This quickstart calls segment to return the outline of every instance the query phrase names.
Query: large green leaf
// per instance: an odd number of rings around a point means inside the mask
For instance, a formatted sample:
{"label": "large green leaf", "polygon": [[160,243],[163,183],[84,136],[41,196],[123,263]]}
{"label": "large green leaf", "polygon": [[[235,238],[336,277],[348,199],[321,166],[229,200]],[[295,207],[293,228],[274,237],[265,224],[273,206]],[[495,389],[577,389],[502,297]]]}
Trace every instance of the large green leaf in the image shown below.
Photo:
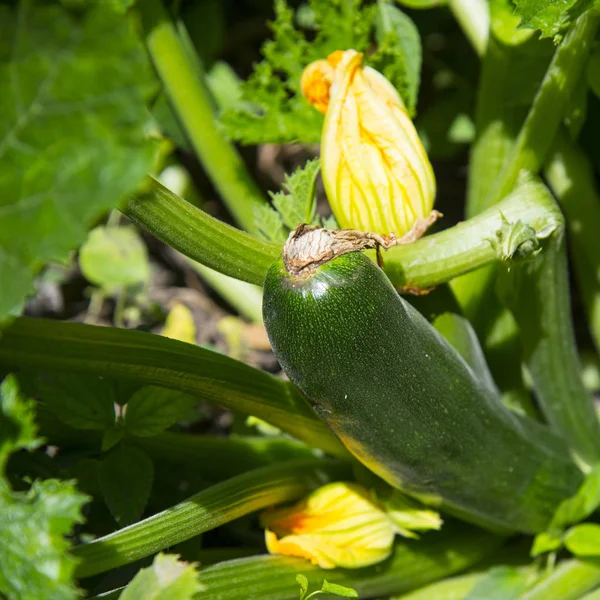
{"label": "large green leaf", "polygon": [[[63,537],[70,534],[74,525],[82,522],[81,509],[87,498],[76,491],[72,483],[55,480],[35,481],[27,492],[13,492],[0,471],[0,587],[0,596],[10,600],[74,600],[78,595],[72,582],[74,560],[67,552],[70,543]],[[3,470],[3,462],[10,452],[20,449],[33,449],[41,442],[36,437],[32,402],[25,401],[20,394],[16,379],[11,376],[0,385],[0,421],[2,436],[0,444],[0,470]]]}
{"label": "large green leaf", "polygon": [[306,400],[292,384],[220,354],[188,344],[144,332],[36,319],[20,318],[3,332],[0,342],[0,363],[22,367],[26,366],[70,370],[77,372],[100,374],[106,377],[126,378],[190,393],[204,399],[263,419],[301,440],[334,454],[346,456],[346,451],[324,423],[316,415]]}
{"label": "large green leaf", "polygon": [[147,137],[150,120],[145,101],[153,86],[153,78],[144,52],[131,30],[128,20],[101,2],[84,11],[70,12],[58,4],[22,1],[0,6],[0,277],[0,320],[18,309],[25,295],[32,290],[33,276],[44,263],[66,259],[68,252],[84,241],[88,228],[102,212],[117,205],[123,196],[133,191],[151,165],[154,150]]}

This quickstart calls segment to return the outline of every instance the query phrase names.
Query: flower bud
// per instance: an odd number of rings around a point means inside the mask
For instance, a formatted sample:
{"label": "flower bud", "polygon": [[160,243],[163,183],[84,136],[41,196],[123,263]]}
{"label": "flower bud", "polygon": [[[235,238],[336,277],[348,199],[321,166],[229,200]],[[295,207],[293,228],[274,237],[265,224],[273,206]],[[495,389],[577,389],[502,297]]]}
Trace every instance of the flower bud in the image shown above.
{"label": "flower bud", "polygon": [[385,234],[393,233],[399,237],[407,233],[418,219],[426,218],[432,210],[435,194],[435,182],[433,170],[406,108],[396,89],[382,74],[371,68],[362,66],[362,54],[352,50],[334,52],[327,60],[316,61],[307,66],[301,80],[302,92],[310,103],[326,114],[321,144],[322,177],[332,210],[340,227]]}

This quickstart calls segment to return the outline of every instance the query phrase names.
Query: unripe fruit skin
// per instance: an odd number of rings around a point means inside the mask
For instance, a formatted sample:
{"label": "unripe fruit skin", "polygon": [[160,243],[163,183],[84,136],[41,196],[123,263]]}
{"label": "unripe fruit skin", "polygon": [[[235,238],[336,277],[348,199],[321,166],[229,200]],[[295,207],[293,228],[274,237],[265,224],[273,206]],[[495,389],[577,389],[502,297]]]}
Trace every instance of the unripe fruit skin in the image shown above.
{"label": "unripe fruit skin", "polygon": [[545,530],[559,502],[574,494],[583,478],[562,440],[542,425],[512,413],[476,377],[460,356],[417,311],[401,298],[383,272],[365,255],[355,252],[341,256],[319,267],[313,275],[303,279],[289,275],[280,259],[269,269],[264,286],[263,317],[273,350],[286,374],[306,395],[344,444],[363,464],[392,485],[464,519],[491,529],[535,533]]}

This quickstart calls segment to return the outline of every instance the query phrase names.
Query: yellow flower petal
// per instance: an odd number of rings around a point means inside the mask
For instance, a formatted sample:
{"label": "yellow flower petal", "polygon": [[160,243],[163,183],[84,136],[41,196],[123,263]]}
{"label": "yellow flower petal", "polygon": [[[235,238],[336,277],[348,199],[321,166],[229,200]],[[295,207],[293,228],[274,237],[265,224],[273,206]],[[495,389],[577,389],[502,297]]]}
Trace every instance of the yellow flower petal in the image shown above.
{"label": "yellow flower petal", "polygon": [[385,77],[373,69],[362,67],[362,54],[352,50],[334,53],[325,61],[317,61],[308,66],[304,73],[302,89],[311,103],[322,111],[326,106],[326,116],[322,137],[321,155],[323,180],[332,209],[340,226],[385,234],[392,232],[399,236],[408,232],[418,218],[424,218],[431,212],[435,195],[435,179],[430,163],[409,115],[398,93]]}
{"label": "yellow flower petal", "polygon": [[262,518],[262,523],[266,527],[265,538],[269,552],[304,557],[323,568],[358,568],[377,563],[388,557],[391,551],[395,532],[392,524],[385,514],[373,501],[368,491],[357,484],[347,483],[333,483],[318,489],[304,500],[292,507],[267,511]]}

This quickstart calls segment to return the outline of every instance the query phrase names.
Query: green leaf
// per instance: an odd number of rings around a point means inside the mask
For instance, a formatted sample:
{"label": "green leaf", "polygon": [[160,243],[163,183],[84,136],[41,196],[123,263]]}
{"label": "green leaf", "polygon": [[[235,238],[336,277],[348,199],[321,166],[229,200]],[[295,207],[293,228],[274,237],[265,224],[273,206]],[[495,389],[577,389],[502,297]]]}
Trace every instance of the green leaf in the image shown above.
{"label": "green leaf", "polygon": [[446,5],[448,2],[448,0],[396,0],[398,4],[406,7],[412,9],[429,9],[438,7]]}
{"label": "green leaf", "polygon": [[146,453],[138,448],[121,445],[115,449],[102,461],[99,476],[102,493],[109,509],[117,522],[122,526],[130,525],[139,519],[147,503],[151,490],[154,473],[153,463]]}
{"label": "green leaf", "polygon": [[325,58],[335,50],[353,48],[359,51],[367,50],[370,44],[370,32],[373,26],[374,12],[371,6],[362,7],[362,0],[311,0],[310,4],[314,17],[311,21],[312,27],[305,33],[295,28],[295,13],[284,0],[275,0],[275,20],[272,24],[274,39],[266,42],[262,49],[265,60],[258,64],[250,77],[242,86],[242,103],[234,109],[226,110],[222,116],[222,124],[230,137],[246,144],[291,142],[295,140],[307,143],[314,143],[320,140],[323,116],[306,102],[300,92],[300,80],[303,69],[312,61]]}
{"label": "green leaf", "polygon": [[516,13],[521,16],[520,28],[537,29],[541,31],[541,38],[555,36],[567,27],[583,12],[593,3],[589,0],[514,0]]}
{"label": "green leaf", "polygon": [[102,452],[106,452],[112,448],[122,440],[125,432],[123,427],[119,426],[115,423],[112,427],[104,431],[101,444],[101,448]]}
{"label": "green leaf", "polygon": [[329,583],[327,580],[324,580],[321,589],[321,591],[340,597],[347,598],[359,598],[358,593],[352,588],[333,583]]}
{"label": "green leaf", "polygon": [[300,573],[296,575],[296,581],[299,585],[301,589],[300,592],[300,600],[304,600],[308,590],[308,585],[309,585],[307,577],[304,575]]}
{"label": "green leaf", "polygon": [[550,529],[563,529],[568,526],[583,520],[590,516],[597,510],[600,505],[600,465],[596,465],[586,476],[585,480],[574,496],[562,502],[559,506],[553,518]]}
{"label": "green leaf", "polygon": [[1,401],[0,412],[0,430],[2,434],[0,438],[0,472],[2,471],[9,455],[18,450],[33,450],[41,444],[41,440],[37,439],[37,428],[35,422],[34,401],[23,399],[19,394],[19,388],[16,378],[11,375],[6,378],[0,386],[0,397]]}
{"label": "green leaf", "polygon": [[600,524],[585,523],[576,526],[568,530],[564,537],[564,543],[569,551],[578,556],[596,556],[600,557]]}
{"label": "green leaf", "polygon": [[414,115],[420,81],[421,61],[422,57],[420,36],[417,28],[411,19],[399,9],[384,1],[380,0],[378,4],[376,23],[376,35],[379,46],[377,51],[369,60],[370,65],[385,75],[398,90],[410,114]]}
{"label": "green leaf", "polygon": [[484,579],[480,580],[465,598],[465,600],[515,600],[520,597],[527,587],[530,574],[521,572],[512,567],[501,566],[492,568],[485,577]]}
{"label": "green leaf", "polygon": [[266,204],[255,208],[255,218],[256,226],[261,236],[266,240],[282,244],[284,243],[287,237],[287,233],[283,223],[282,216],[271,206]]}
{"label": "green leaf", "polygon": [[155,558],[151,566],[140,570],[120,596],[120,600],[191,600],[196,593],[205,590],[199,580],[199,576],[194,565],[178,560],[179,556],[159,553]]}
{"label": "green leaf", "polygon": [[197,399],[188,394],[165,388],[153,386],[146,386],[135,392],[127,404],[125,415],[125,430],[130,434],[143,437],[153,436],[158,434],[189,414],[198,403]]}
{"label": "green leaf", "polygon": [[562,532],[556,532],[546,531],[535,536],[530,555],[535,557],[541,554],[558,550],[562,545]]}
{"label": "green leaf", "polygon": [[535,537],[531,555],[536,556],[543,553],[558,550],[563,544],[562,534],[563,530],[570,525],[586,519],[600,506],[600,465],[596,465],[588,474],[575,495],[563,501],[558,507],[547,531],[539,534]]}
{"label": "green leaf", "polygon": [[96,375],[81,375],[68,372],[54,371],[28,374],[27,385],[54,414],[64,423],[76,429],[93,430],[104,430],[113,427],[115,420],[115,413],[114,409],[115,397],[114,391],[111,381]]}
{"label": "green leaf", "polygon": [[316,203],[316,183],[320,168],[320,159],[314,159],[306,163],[303,168],[298,168],[293,174],[287,175],[283,184],[283,192],[271,194],[272,202],[282,218],[284,224],[291,230],[295,229],[298,225],[303,223],[312,224],[316,223],[315,219]]}
{"label": "green leaf", "polygon": [[68,252],[84,241],[89,227],[101,213],[117,205],[122,197],[134,191],[152,164],[154,145],[146,139],[150,121],[145,100],[155,85],[146,54],[134,35],[128,21],[100,2],[84,12],[70,12],[56,3],[40,3],[23,1],[0,6],[0,211],[0,279],[3,283],[0,295],[0,320],[17,308],[32,287],[33,276],[45,262],[66,260]]}
{"label": "green leaf", "polygon": [[150,276],[150,267],[146,247],[136,228],[131,226],[111,227],[100,226],[91,231],[79,254],[79,265],[84,276],[92,283],[102,288],[108,293],[113,293],[122,288],[141,286],[147,282]]}
{"label": "green leaf", "polygon": [[[13,492],[4,478],[0,477],[0,590],[0,595],[8,600],[70,600],[79,596],[72,582],[72,578],[75,562],[67,552],[70,545],[65,536],[71,534],[74,525],[83,521],[81,509],[87,498],[76,490],[72,482],[61,482],[57,480],[35,481],[27,492]],[[22,449],[31,450],[39,445],[34,422],[33,403],[21,398],[16,378],[8,376],[0,387],[0,423],[2,434],[0,445],[0,469],[10,452]]]}

